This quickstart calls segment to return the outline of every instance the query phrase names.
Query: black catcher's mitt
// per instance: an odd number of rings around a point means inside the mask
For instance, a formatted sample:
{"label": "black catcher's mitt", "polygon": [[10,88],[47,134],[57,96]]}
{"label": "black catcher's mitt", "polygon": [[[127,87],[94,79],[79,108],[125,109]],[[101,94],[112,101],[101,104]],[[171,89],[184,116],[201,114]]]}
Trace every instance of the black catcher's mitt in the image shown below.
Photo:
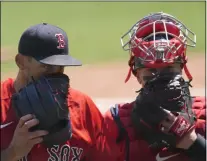
{"label": "black catcher's mitt", "polygon": [[30,114],[34,114],[39,121],[38,125],[29,130],[32,131],[39,129],[46,130],[50,133],[43,138],[43,142],[47,147],[51,147],[52,145],[56,145],[61,144],[71,138],[71,129],[67,99],[69,86],[69,79],[67,75],[61,74],[57,74],[55,75],[50,75],[43,77],[36,81],[34,80],[26,86],[20,90],[17,94],[13,95],[12,99],[12,103],[18,117],[19,118],[25,115]]}
{"label": "black catcher's mitt", "polygon": [[[185,82],[181,75],[169,75],[165,74],[163,75],[158,75],[156,76],[145,84],[144,88],[141,89],[139,94],[136,99],[132,113],[132,121],[137,131],[142,137],[144,139],[152,146],[163,148],[162,147],[175,147],[176,145],[187,132],[193,128],[196,120],[191,108],[192,108],[192,101],[190,96],[189,87],[189,82]],[[169,112],[177,117],[177,118],[166,131],[162,125],[161,122],[167,119]]]}

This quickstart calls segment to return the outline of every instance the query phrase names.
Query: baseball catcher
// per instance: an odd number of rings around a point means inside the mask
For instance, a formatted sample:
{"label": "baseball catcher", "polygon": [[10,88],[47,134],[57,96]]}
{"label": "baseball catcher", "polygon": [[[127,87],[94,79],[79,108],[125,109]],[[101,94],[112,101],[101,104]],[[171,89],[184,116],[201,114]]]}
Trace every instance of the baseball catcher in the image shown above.
{"label": "baseball catcher", "polygon": [[[129,80],[132,72],[141,86],[135,101],[128,103],[117,104],[105,113],[105,118],[108,128],[114,135],[110,135],[116,140],[121,152],[117,154],[117,161],[125,160],[128,161],[179,161],[185,161],[194,160],[198,161],[205,160],[205,105],[204,98],[200,97],[192,97],[190,93],[191,82],[193,78],[188,69],[186,64],[187,60],[186,52],[188,47],[195,47],[196,41],[196,35],[190,30],[180,21],[171,15],[161,12],[150,14],[140,20],[131,27],[129,31],[121,37],[122,46],[125,51],[129,51],[130,55],[129,64],[130,69],[125,82]],[[187,76],[188,80],[184,79],[182,69]],[[198,102],[200,103],[198,107]]]}

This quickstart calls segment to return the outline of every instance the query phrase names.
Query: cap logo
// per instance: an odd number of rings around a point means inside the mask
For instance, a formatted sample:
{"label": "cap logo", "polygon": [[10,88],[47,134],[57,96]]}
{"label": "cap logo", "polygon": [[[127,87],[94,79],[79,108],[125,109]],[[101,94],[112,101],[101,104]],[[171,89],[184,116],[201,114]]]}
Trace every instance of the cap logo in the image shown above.
{"label": "cap logo", "polygon": [[56,37],[58,41],[58,45],[57,48],[60,49],[64,49],[65,45],[64,37],[61,33],[59,34],[55,34]]}

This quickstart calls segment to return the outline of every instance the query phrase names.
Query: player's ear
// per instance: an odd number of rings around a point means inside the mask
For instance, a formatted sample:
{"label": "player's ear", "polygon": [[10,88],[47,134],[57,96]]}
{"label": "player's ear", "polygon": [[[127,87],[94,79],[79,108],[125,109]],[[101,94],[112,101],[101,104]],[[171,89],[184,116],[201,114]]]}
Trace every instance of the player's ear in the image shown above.
{"label": "player's ear", "polygon": [[137,81],[140,83],[138,84],[142,84],[142,79],[141,79],[139,70],[137,70],[136,75]]}
{"label": "player's ear", "polygon": [[25,65],[24,56],[23,55],[18,53],[15,57],[15,61],[17,66],[18,66],[20,70],[24,70],[25,69]]}
{"label": "player's ear", "polygon": [[141,86],[144,86],[146,82],[144,79],[143,75],[143,71],[138,69],[136,72],[136,76],[137,80]]}

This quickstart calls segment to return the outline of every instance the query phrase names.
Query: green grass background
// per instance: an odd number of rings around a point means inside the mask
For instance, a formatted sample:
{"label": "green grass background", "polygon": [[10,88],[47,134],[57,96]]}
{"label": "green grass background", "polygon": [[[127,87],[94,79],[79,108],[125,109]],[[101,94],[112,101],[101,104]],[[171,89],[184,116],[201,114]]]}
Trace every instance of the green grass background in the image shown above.
{"label": "green grass background", "polygon": [[[187,26],[197,35],[197,47],[194,49],[190,49],[190,51],[201,53],[204,53],[205,49],[205,2],[1,2],[1,49],[10,49],[8,53],[2,53],[14,55],[17,53],[17,45],[22,32],[28,27],[35,24],[45,22],[53,24],[61,27],[68,33],[71,55],[79,59],[84,63],[97,63],[102,62],[127,60],[128,54],[122,50],[120,42],[120,37],[139,19],[151,12],[157,12],[162,11],[173,15],[183,22]],[[2,71],[11,71],[15,66],[13,58],[9,59],[11,60],[1,61]]]}

